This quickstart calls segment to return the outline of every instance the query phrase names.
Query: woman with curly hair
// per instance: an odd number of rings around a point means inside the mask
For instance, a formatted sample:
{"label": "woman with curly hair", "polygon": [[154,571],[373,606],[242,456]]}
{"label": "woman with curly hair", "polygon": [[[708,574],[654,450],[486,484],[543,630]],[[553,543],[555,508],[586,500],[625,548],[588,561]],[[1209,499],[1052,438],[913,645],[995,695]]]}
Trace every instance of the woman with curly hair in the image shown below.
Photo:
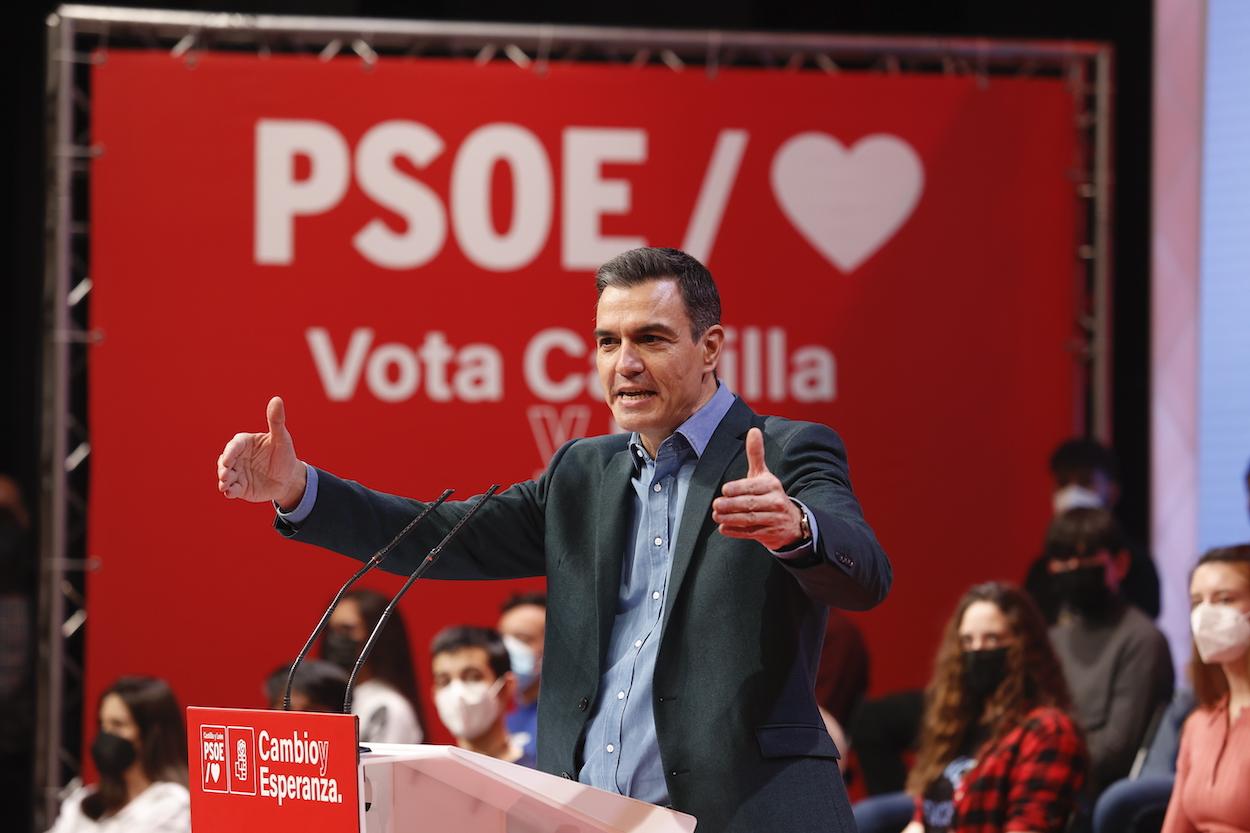
{"label": "woman with curly hair", "polygon": [[1045,620],[1023,591],[1001,582],[976,585],[963,596],[944,633],[926,696],[926,712],[917,759],[908,779],[908,791],[915,799],[915,813],[904,833],[999,833],[1062,833],[1074,811],[1085,777],[1088,760],[1081,735],[1068,713],[1070,702],[1063,674],[1048,640]]}

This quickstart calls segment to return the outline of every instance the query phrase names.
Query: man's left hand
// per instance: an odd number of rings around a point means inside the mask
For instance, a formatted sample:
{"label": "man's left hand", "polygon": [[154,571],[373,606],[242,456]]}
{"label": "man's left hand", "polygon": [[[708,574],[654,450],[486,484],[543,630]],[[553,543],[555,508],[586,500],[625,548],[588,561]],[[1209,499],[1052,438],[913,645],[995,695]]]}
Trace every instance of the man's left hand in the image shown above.
{"label": "man's left hand", "polygon": [[751,428],[746,437],[746,450],[748,461],[748,472],[745,478],[726,483],[722,489],[722,496],[712,503],[712,516],[721,534],[727,537],[754,540],[774,551],[784,550],[797,544],[803,536],[800,525],[801,510],[787,495],[779,479],[766,467],[763,435],[759,428]]}

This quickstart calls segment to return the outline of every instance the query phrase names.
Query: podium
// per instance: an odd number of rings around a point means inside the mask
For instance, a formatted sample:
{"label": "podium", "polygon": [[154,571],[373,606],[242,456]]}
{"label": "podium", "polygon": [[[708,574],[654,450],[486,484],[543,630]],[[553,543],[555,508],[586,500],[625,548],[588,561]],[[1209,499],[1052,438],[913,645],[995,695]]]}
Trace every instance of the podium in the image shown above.
{"label": "podium", "polygon": [[341,831],[345,833],[440,833],[444,831],[496,833],[690,833],[697,821],[691,816],[454,747],[432,745],[358,744],[358,719],[353,715],[188,707],[187,718],[192,825],[196,833],[251,833],[255,831]]}

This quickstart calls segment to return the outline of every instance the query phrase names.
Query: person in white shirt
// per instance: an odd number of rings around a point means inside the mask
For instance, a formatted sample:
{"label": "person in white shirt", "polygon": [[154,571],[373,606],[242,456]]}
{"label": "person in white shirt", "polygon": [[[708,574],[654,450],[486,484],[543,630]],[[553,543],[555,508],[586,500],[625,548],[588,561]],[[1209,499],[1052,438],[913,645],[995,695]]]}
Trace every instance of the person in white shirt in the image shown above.
{"label": "person in white shirt", "polygon": [[121,677],[101,695],[99,707],[99,729],[90,751],[99,774],[99,783],[76,789],[63,803],[51,833],[101,833],[114,831],[130,833],[190,833],[190,797],[187,788],[187,746],[182,711],[166,681],[149,677]]}
{"label": "person in white shirt", "polygon": [[[352,712],[360,718],[360,738],[361,742],[416,744],[424,740],[416,676],[406,630],[401,614],[396,610],[376,641],[370,657],[358,674],[353,696]],[[367,639],[381,617],[388,600],[378,592],[366,588],[348,592],[331,616],[323,646],[322,657],[350,673]]]}

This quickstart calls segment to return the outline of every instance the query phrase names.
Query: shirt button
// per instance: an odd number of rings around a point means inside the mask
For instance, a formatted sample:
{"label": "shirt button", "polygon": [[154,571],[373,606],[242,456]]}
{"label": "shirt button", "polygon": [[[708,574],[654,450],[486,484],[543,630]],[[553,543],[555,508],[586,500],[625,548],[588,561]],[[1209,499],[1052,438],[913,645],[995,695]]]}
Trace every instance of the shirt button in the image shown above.
{"label": "shirt button", "polygon": [[659,600],[661,596],[661,595],[658,591],[654,591],[652,594],[652,599],[655,600]]}
{"label": "shirt button", "polygon": [[655,546],[661,546],[664,540],[660,537],[656,537],[653,542]]}
{"label": "shirt button", "polygon": [[609,753],[613,753],[615,750],[615,746],[612,744],[607,744],[606,747],[606,751]]}
{"label": "shirt button", "polygon": [[634,643],[634,647],[638,649],[642,648],[643,642],[644,641],[640,640],[636,640]]}
{"label": "shirt button", "polygon": [[662,491],[662,484],[661,484],[656,483],[653,487],[653,491],[658,493]]}
{"label": "shirt button", "polygon": [[618,691],[617,695],[617,699],[622,701],[625,697],[625,692],[623,691]]}

